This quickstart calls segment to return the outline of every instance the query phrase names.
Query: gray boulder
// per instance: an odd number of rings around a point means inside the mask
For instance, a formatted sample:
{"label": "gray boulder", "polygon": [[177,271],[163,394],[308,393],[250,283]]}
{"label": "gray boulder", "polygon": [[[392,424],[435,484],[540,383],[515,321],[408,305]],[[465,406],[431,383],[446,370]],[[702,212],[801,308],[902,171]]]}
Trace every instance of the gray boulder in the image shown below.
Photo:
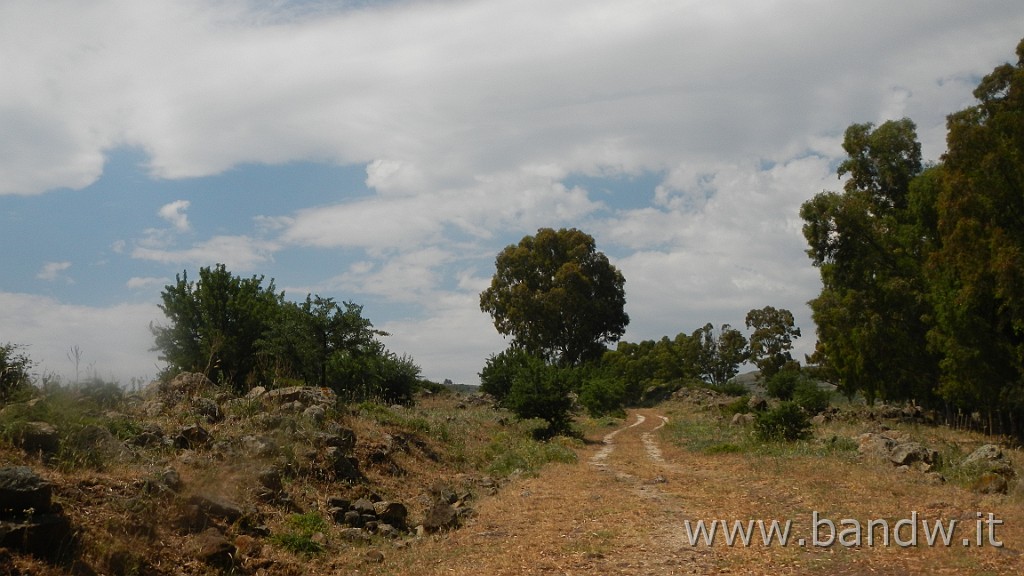
{"label": "gray boulder", "polygon": [[45,559],[56,560],[65,556],[70,550],[73,538],[70,522],[60,509],[52,504],[52,484],[40,477],[28,467],[15,466],[0,468],[0,547],[26,552]]}
{"label": "gray boulder", "polygon": [[60,445],[60,437],[56,428],[46,422],[25,422],[16,429],[13,438],[13,443],[26,452],[31,454],[40,453],[44,455],[56,454]]}
{"label": "gray boulder", "polygon": [[1004,476],[1008,478],[1012,478],[1017,475],[1011,463],[1007,458],[999,446],[991,444],[987,444],[978,448],[964,459],[961,466],[968,467],[976,467],[982,470],[996,473]]}
{"label": "gray boulder", "polygon": [[438,500],[427,513],[422,525],[424,530],[429,533],[437,532],[458,527],[460,518],[457,510],[450,504],[442,500]]}
{"label": "gray boulder", "polygon": [[928,449],[916,442],[906,442],[895,445],[891,450],[889,455],[889,459],[894,465],[899,466],[924,465],[928,467],[937,462],[938,456],[937,451]]}
{"label": "gray boulder", "polygon": [[407,508],[400,502],[383,501],[374,503],[375,513],[379,521],[396,528],[401,529],[405,529],[408,513]]}
{"label": "gray boulder", "polygon": [[212,437],[208,431],[198,425],[190,425],[182,428],[174,440],[174,446],[178,448],[191,449],[196,449],[208,445],[212,441]]}
{"label": "gray boulder", "polygon": [[39,476],[29,467],[22,466],[0,467],[0,515],[4,516],[21,514],[30,509],[37,513],[46,513],[51,511],[52,484]]}

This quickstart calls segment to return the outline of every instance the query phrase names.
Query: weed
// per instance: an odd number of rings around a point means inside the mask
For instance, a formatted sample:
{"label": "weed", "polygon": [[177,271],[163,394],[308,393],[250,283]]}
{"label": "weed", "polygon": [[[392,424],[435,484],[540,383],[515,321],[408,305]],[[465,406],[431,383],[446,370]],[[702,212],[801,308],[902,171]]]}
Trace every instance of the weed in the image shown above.
{"label": "weed", "polygon": [[746,413],[748,410],[750,397],[749,394],[745,394],[736,398],[731,402],[721,408],[724,415],[731,416],[738,413]]}
{"label": "weed", "polygon": [[788,401],[780,404],[775,408],[757,414],[754,426],[755,433],[762,441],[792,441],[804,439],[810,437],[811,424],[808,417],[801,407],[794,402]]}
{"label": "weed", "polygon": [[316,534],[324,534],[328,529],[328,523],[318,514],[310,512],[303,514],[295,514],[287,518],[288,531],[273,535],[271,539],[274,543],[296,554],[311,556],[324,552],[324,545],[315,539]]}
{"label": "weed", "polygon": [[704,452],[709,455],[716,454],[723,454],[738,453],[743,451],[742,447],[736,444],[727,442],[722,442],[724,443],[713,444],[705,448]]}
{"label": "weed", "polygon": [[515,474],[536,476],[541,467],[550,462],[570,463],[576,461],[576,453],[569,444],[571,441],[564,437],[556,437],[546,441],[535,440],[529,435],[501,432],[495,436],[483,453],[487,463],[485,468],[489,474],[500,477],[505,477]]}
{"label": "weed", "polygon": [[750,391],[747,386],[740,382],[732,380],[717,386],[713,386],[710,388],[726,395],[743,397],[748,396]]}

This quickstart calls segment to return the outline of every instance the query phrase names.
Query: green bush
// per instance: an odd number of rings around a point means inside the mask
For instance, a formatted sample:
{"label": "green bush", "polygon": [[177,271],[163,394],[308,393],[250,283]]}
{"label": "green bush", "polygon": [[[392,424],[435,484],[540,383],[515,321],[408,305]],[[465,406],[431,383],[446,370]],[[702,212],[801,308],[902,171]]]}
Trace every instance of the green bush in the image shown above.
{"label": "green bush", "polygon": [[568,431],[570,427],[572,403],[569,393],[574,389],[575,373],[569,368],[561,368],[548,365],[540,358],[531,358],[526,365],[515,373],[506,401],[509,409],[518,417],[522,419],[540,418],[548,423],[547,429],[538,431],[538,436],[552,436]]}
{"label": "green bush", "polygon": [[755,434],[761,441],[794,441],[810,437],[811,424],[807,415],[799,405],[791,401],[781,403],[773,409],[757,413],[754,425]]}
{"label": "green bush", "polygon": [[718,386],[713,386],[712,389],[724,394],[741,397],[749,395],[750,391],[747,386],[734,380],[731,380]]}
{"label": "green bush", "polygon": [[768,378],[765,382],[765,390],[769,396],[785,401],[792,400],[794,391],[801,380],[802,376],[799,371],[793,370],[783,370]]}
{"label": "green bush", "polygon": [[613,377],[598,377],[590,379],[584,383],[579,394],[579,400],[591,416],[598,417],[609,415],[621,417],[625,416],[624,404],[627,392],[625,383],[621,380]]}
{"label": "green bush", "polygon": [[494,397],[499,403],[504,401],[511,389],[516,374],[534,361],[533,357],[521,349],[510,348],[495,355],[491,355],[487,360],[484,367],[479,374],[480,378],[480,390]]}
{"label": "green bush", "polygon": [[721,410],[725,416],[731,416],[739,413],[740,414],[749,412],[749,407],[750,395],[744,395],[736,398],[728,404],[723,406]]}
{"label": "green bush", "polygon": [[798,382],[792,394],[792,400],[809,414],[817,414],[827,409],[831,400],[831,392],[822,388],[814,381],[807,378],[802,378]]}
{"label": "green bush", "polygon": [[30,389],[31,385],[30,371],[33,365],[29,357],[19,351],[19,346],[9,343],[0,345],[0,404],[16,398]]}

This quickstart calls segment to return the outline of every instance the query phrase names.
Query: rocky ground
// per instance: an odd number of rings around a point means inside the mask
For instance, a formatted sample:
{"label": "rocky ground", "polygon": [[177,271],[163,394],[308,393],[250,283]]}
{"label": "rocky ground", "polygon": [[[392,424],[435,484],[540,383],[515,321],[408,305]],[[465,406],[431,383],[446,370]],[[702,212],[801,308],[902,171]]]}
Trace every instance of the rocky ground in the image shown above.
{"label": "rocky ground", "polygon": [[[660,408],[631,411],[625,423],[603,434],[595,430],[578,463],[549,466],[539,477],[516,482],[480,505],[477,515],[465,529],[420,544],[414,556],[395,558],[383,574],[711,574],[1020,574],[1024,568],[1024,506],[1019,492],[1011,494],[987,493],[938,479],[922,466],[904,468],[889,457],[855,449],[836,455],[802,454],[800,448],[788,452],[710,454],[675,444],[672,420],[699,420],[708,414],[691,405],[670,403]],[[912,515],[927,522],[956,520],[960,526],[950,546],[929,546],[919,527],[917,547],[846,544],[815,546],[811,534],[811,515],[815,511],[839,525],[841,519],[884,519],[893,524]],[[723,534],[711,546],[702,538],[693,544],[684,527],[702,520],[793,520],[789,545],[765,545],[756,532],[750,546],[725,544]],[[994,547],[983,533],[984,546],[975,545],[978,511],[1002,520],[995,533],[1002,546]],[[818,531],[821,543],[829,536],[824,526]],[[1005,453],[998,458],[1000,467],[1010,461]],[[911,532],[905,527],[900,538],[910,540]]]}
{"label": "rocky ground", "polygon": [[[0,454],[0,574],[689,574],[1019,574],[1024,572],[1024,490],[1019,479],[1021,454],[1008,440],[934,426],[912,409],[835,408],[817,417],[811,441],[760,444],[751,433],[751,419],[734,417],[761,407],[758,400],[737,408],[736,400],[705,391],[687,391],[656,407],[630,411],[625,419],[580,420],[582,439],[534,443],[526,429],[479,397],[421,398],[416,408],[361,405],[339,413],[326,392],[310,389],[256,391],[248,398],[219,397],[214,390],[198,391],[181,382],[151,397],[141,396],[104,418],[136,422],[122,437],[79,428],[104,455],[104,466],[69,465],[58,445],[70,440],[39,422],[10,435]],[[749,545],[693,534],[698,522],[792,521],[786,546],[775,539],[765,544],[755,525]],[[954,529],[948,544],[926,542],[936,522]],[[904,526],[884,546],[879,526],[904,522]],[[826,525],[813,526],[814,513],[837,526],[832,542]],[[866,526],[874,520],[876,541],[868,544]],[[862,525],[858,546],[851,526]],[[899,545],[915,536],[917,546]],[[6,408],[0,423],[12,421]]]}

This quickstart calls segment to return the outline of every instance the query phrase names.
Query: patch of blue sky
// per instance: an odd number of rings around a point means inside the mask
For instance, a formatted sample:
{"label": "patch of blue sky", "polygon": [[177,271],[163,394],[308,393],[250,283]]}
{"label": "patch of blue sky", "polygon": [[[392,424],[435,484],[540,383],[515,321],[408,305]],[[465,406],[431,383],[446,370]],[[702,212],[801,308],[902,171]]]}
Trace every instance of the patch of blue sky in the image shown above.
{"label": "patch of blue sky", "polygon": [[576,173],[571,174],[562,181],[566,188],[571,189],[577,186],[587,190],[590,200],[604,202],[611,210],[627,210],[644,208],[650,205],[654,197],[655,189],[663,182],[666,175],[664,171],[645,171],[635,174],[591,175]]}
{"label": "patch of blue sky", "polygon": [[[331,204],[342,199],[371,195],[365,184],[365,167],[306,162],[281,165],[245,165],[216,176],[177,180],[152,179],[146,172],[146,156],[141,150],[127,148],[110,151],[101,178],[81,190],[62,189],[35,196],[0,196],[0,241],[7,247],[0,291],[48,294],[67,302],[88,305],[107,305],[124,300],[129,277],[173,277],[174,265],[137,259],[131,256],[132,247],[152,229],[173,229],[173,225],[159,215],[160,207],[182,199],[190,203],[185,210],[190,228],[174,232],[168,250],[184,250],[215,235],[259,236],[258,216],[288,216],[295,208]],[[313,283],[345,265],[346,251],[284,248],[256,273],[280,277],[279,283]],[[120,275],[102,270],[117,259]],[[184,264],[176,269],[195,273],[193,266]],[[48,264],[55,269],[48,275],[41,273]]]}

